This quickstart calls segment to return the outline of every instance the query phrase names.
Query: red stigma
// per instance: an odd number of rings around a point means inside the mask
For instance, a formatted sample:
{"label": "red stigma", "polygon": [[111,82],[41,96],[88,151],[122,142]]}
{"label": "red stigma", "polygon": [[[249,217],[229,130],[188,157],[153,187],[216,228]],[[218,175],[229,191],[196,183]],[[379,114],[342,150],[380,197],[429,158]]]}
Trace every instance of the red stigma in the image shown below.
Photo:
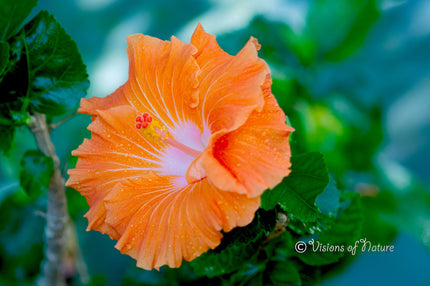
{"label": "red stigma", "polygon": [[136,116],[135,123],[136,129],[140,129],[143,128],[143,129],[147,128],[152,121],[154,119],[146,112],[141,115]]}

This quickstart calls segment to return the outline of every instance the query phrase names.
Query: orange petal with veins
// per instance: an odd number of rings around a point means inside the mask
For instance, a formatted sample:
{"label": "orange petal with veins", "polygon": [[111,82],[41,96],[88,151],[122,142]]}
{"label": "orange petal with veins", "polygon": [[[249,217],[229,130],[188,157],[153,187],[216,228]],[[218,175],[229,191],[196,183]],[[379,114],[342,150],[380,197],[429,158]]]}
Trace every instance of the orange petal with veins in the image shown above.
{"label": "orange petal with veins", "polygon": [[289,173],[290,161],[290,151],[288,135],[293,129],[285,124],[286,118],[270,91],[271,80],[268,68],[265,62],[258,58],[257,51],[259,47],[257,40],[252,37],[242,50],[234,57],[227,54],[219,47],[214,36],[206,33],[199,24],[193,35],[191,42],[197,46],[198,52],[194,55],[199,65],[205,67],[200,74],[200,92],[203,117],[208,121],[212,134],[208,141],[208,146],[190,166],[186,177],[188,182],[194,182],[206,177],[218,188],[223,190],[232,191],[252,197],[260,196],[268,188],[273,188]]}
{"label": "orange petal with veins", "polygon": [[103,98],[97,97],[93,97],[89,99],[82,98],[78,112],[91,115],[96,116],[96,109],[105,110],[117,106],[125,105],[129,104],[124,94],[125,85],[128,85],[128,82],[120,87],[111,94]]}
{"label": "orange petal with veins", "polygon": [[285,115],[270,92],[270,84],[269,89],[266,93],[265,100],[265,105],[261,111],[254,111],[250,116],[244,125],[237,129],[224,135],[217,139],[211,147],[212,151],[210,154],[216,159],[220,166],[216,166],[212,165],[207,167],[208,178],[214,178],[210,181],[216,186],[225,182],[218,183],[218,178],[211,173],[214,170],[221,167],[225,168],[238,183],[246,188],[246,194],[250,197],[260,196],[264,190],[273,188],[281,182],[283,178],[289,174],[291,165],[290,160],[291,154],[288,135],[293,129],[285,124]]}
{"label": "orange petal with veins", "polygon": [[[82,145],[71,154],[80,157],[75,168],[68,171],[70,177],[66,185],[79,190],[81,194],[87,198],[90,209],[87,215],[90,228],[107,233],[110,228],[105,226],[104,219],[106,214],[103,199],[116,184],[122,180],[145,176],[160,167],[160,154],[159,147],[152,144],[129,122],[133,123],[138,112],[132,106],[124,105],[105,110],[97,110],[96,119],[87,127],[92,133],[92,139],[85,139]],[[116,237],[116,233],[110,236]]]}
{"label": "orange petal with veins", "polygon": [[191,44],[197,47],[198,51],[194,56],[201,69],[199,76],[199,91],[200,103],[199,108],[203,118],[209,127],[213,135],[219,132],[224,133],[235,129],[244,124],[247,119],[253,110],[261,110],[264,104],[264,98],[261,88],[269,71],[266,63],[258,57],[257,51],[260,47],[257,40],[252,37],[240,52],[235,56],[228,55],[218,46],[215,36],[209,34],[205,32],[199,23],[191,39]]}
{"label": "orange petal with veins", "polygon": [[219,244],[222,237],[221,230],[230,231],[233,227],[246,225],[251,222],[260,204],[260,198],[250,199],[245,196],[230,192],[219,191],[205,180],[190,185],[180,178],[173,176],[153,176],[124,181],[113,189],[105,199],[106,208],[109,213],[105,221],[122,234],[115,247],[121,251],[135,258],[139,267],[146,269],[158,268],[166,264],[170,267],[179,267],[184,259],[189,262],[211,248],[215,248]]}
{"label": "orange petal with veins", "polygon": [[184,43],[172,36],[171,41],[162,41],[156,38],[137,34],[128,37],[127,41],[129,45],[127,49],[130,64],[129,71],[129,83],[125,90],[127,100],[140,111],[149,113],[158,118],[167,127],[175,127],[178,123],[190,120],[194,122],[202,129],[200,115],[192,109],[198,104],[198,81],[197,76],[199,72],[199,67],[192,55],[196,52],[196,48],[192,45]]}

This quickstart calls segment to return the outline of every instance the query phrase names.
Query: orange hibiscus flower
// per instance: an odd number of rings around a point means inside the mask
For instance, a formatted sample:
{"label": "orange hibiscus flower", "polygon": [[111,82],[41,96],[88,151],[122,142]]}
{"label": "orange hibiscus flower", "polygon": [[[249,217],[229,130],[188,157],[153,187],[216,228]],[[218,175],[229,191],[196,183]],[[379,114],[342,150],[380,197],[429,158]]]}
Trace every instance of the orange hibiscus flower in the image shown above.
{"label": "orange hibiscus flower", "polygon": [[104,98],[82,99],[79,112],[92,115],[93,122],[87,127],[93,135],[71,154],[78,157],[76,168],[70,170],[67,185],[77,190],[87,199],[90,209],[86,215],[89,222],[88,228],[100,231],[119,241],[114,247],[138,260],[136,265],[147,270],[164,266],[179,267],[183,259],[190,261],[219,244],[222,237],[221,231],[227,232],[235,227],[250,224],[260,204],[260,196],[266,189],[275,187],[289,173],[290,155],[288,136],[293,129],[285,124],[286,117],[271,93],[271,81],[268,65],[256,54],[260,46],[255,38],[251,38],[242,50],[235,56],[229,55],[219,47],[213,35],[208,34],[198,25],[189,44],[172,37],[170,42],[139,34],[128,36],[129,80],[113,93]]}

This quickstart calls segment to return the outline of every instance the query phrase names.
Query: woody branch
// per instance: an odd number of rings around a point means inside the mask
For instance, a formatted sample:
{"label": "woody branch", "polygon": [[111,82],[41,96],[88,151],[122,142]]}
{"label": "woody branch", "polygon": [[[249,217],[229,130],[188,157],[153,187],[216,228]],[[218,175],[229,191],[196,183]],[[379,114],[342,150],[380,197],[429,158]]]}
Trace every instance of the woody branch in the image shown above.
{"label": "woody branch", "polygon": [[63,176],[60,171],[60,162],[50,137],[49,130],[45,115],[37,113],[35,113],[29,126],[36,139],[39,149],[47,156],[52,157],[54,164],[54,171],[51,178],[48,190],[47,215],[46,216],[47,222],[45,230],[46,241],[45,252],[45,259],[43,263],[43,272],[42,277],[38,280],[40,286],[62,285],[66,285],[62,276],[62,264],[64,249],[65,230],[68,219],[65,191],[65,181]]}

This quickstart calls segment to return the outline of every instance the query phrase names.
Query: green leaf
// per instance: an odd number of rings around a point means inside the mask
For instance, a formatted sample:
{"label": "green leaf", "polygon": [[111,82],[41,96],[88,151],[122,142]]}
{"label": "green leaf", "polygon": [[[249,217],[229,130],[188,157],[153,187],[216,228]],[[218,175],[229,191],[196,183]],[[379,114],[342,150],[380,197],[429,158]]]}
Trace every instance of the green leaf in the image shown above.
{"label": "green leaf", "polygon": [[[313,266],[330,264],[336,262],[347,253],[348,246],[353,245],[360,238],[363,220],[361,199],[357,193],[345,193],[346,199],[343,203],[345,207],[341,212],[332,227],[328,230],[308,238],[301,238],[302,241],[312,241],[312,245],[309,245],[305,253],[296,253],[300,260],[309,265],[313,265]],[[329,248],[333,246],[332,250],[323,248]]]}
{"label": "green leaf", "polygon": [[80,100],[84,95],[89,85],[86,69],[75,43],[55,19],[52,15],[45,11],[41,11],[30,23],[25,26],[23,31],[30,58],[30,73],[32,97],[31,104],[35,111],[51,115],[59,115],[63,114],[77,106]]}
{"label": "green leaf", "polygon": [[316,234],[330,229],[333,224],[335,223],[335,219],[334,217],[330,217],[324,214],[320,213],[319,213],[316,220],[312,222],[307,222],[293,218],[289,215],[289,221],[288,228],[292,230],[296,233],[300,235]]}
{"label": "green leaf", "polygon": [[7,73],[0,90],[3,96],[2,102],[10,104],[15,103],[21,112],[38,112],[53,116],[62,115],[77,107],[80,98],[84,96],[89,84],[85,67],[83,63],[75,42],[69,36],[52,15],[45,11],[41,11],[36,17],[22,28],[19,33],[11,42],[11,62]]}
{"label": "green leaf", "polygon": [[194,271],[198,275],[205,275],[211,278],[221,275],[233,272],[239,270],[243,265],[254,257],[259,247],[254,244],[250,244],[248,245],[244,244],[238,245],[231,245],[225,248],[221,253],[217,253],[213,251],[209,251],[205,253],[190,263]]}
{"label": "green leaf", "polygon": [[272,211],[259,210],[256,215],[252,223],[245,227],[234,228],[231,232],[225,234],[218,247],[205,253],[190,263],[194,271],[198,275],[205,275],[209,277],[213,277],[233,272],[238,270],[247,262],[256,257],[263,239],[274,230],[276,222],[276,213]]}
{"label": "green leaf", "polygon": [[52,158],[44,155],[41,151],[37,150],[30,150],[25,153],[20,163],[21,167],[20,178],[20,185],[29,196],[34,199],[36,198],[46,190],[49,185],[50,181],[54,168],[54,164]]}
{"label": "green leaf", "polygon": [[328,174],[322,154],[312,152],[294,156],[291,158],[292,166],[292,170],[289,176],[284,179],[283,182],[272,190],[268,190],[263,194],[261,207],[266,210],[274,209],[279,204],[283,210],[288,212],[293,218],[307,222],[311,222],[316,221],[319,213],[318,207],[314,204],[318,195],[322,193],[329,182]]}
{"label": "green leaf", "polygon": [[0,3],[0,41],[6,41],[12,37],[20,27],[32,10],[37,4],[37,0],[14,1],[6,0],[2,0]]}
{"label": "green leaf", "polygon": [[215,252],[220,252],[227,247],[233,244],[238,245],[246,245],[258,241],[262,238],[271,234],[275,228],[276,222],[276,211],[267,211],[259,209],[256,213],[254,218],[252,222],[248,225],[244,227],[238,227],[227,233],[225,233],[221,243],[215,250]]}
{"label": "green leaf", "polygon": [[339,211],[340,205],[340,191],[338,190],[333,178],[330,175],[330,181],[328,185],[325,189],[316,199],[315,204],[319,211],[317,215],[317,219],[312,222],[308,222],[296,219],[293,215],[289,216],[290,221],[289,222],[288,227],[298,234],[302,235],[309,234],[314,234],[319,233],[323,231],[329,230],[334,223]]}
{"label": "green leaf", "polygon": [[[71,112],[78,105],[80,98],[84,96],[89,84],[85,68],[75,43],[54,18],[47,11],[41,11],[32,21],[28,23],[13,37],[9,40],[9,44],[0,43],[0,68],[3,74],[0,73],[0,133],[2,137],[0,145],[0,151],[7,153],[10,149],[16,127],[28,125],[30,121],[30,113],[39,112],[52,116],[56,116]],[[4,55],[8,54],[6,61]],[[26,1],[16,1],[20,3]]]}
{"label": "green leaf", "polygon": [[2,81],[3,75],[4,72],[8,64],[9,60],[9,44],[6,42],[1,42],[0,40],[0,82]]}

